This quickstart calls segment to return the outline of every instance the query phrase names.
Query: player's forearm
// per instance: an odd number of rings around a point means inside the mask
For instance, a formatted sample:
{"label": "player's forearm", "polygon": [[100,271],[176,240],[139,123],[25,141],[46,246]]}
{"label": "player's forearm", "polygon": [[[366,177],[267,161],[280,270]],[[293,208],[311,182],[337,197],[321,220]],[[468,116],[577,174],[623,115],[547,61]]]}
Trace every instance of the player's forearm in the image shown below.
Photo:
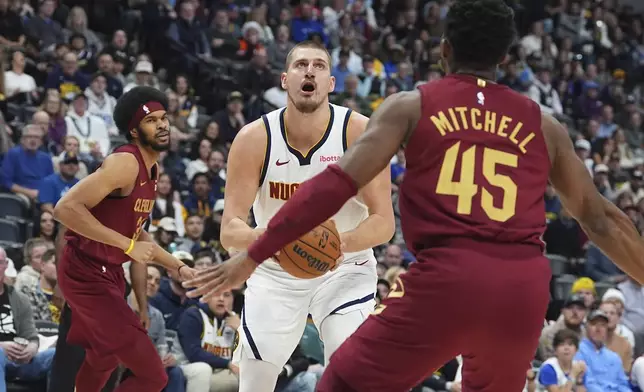
{"label": "player's forearm", "polygon": [[56,239],[55,238],[55,243],[56,261],[60,260],[62,256],[62,252],[66,243],[65,236],[66,231],[66,227],[61,224],[59,227]]}
{"label": "player's forearm", "polygon": [[644,242],[629,217],[611,203],[606,200],[604,204],[605,208],[603,216],[595,221],[589,222],[581,222],[582,226],[588,235],[589,239],[594,243],[617,265],[627,274],[639,283],[644,285],[644,264],[642,257],[644,254]]}
{"label": "player's forearm", "polygon": [[382,216],[377,214],[372,214],[367,219],[362,222],[353,230],[341,234],[341,239],[344,244],[343,252],[357,252],[375,247],[387,242],[392,238],[395,230],[394,222],[389,220]]}
{"label": "player's forearm", "polygon": [[91,214],[85,205],[72,201],[64,202],[64,199],[58,203],[54,209],[54,216],[56,220],[71,230],[91,240],[115,247],[125,251],[130,246],[130,239],[119,233],[105,226]]}
{"label": "player's forearm", "polygon": [[153,261],[168,270],[173,270],[177,271],[181,266],[185,265],[184,263],[176,258],[159,246],[157,245],[154,250]]}
{"label": "player's forearm", "polygon": [[261,233],[262,229],[253,229],[244,221],[237,217],[232,219],[222,227],[220,239],[223,247],[230,252],[234,250],[245,250],[258,238]]}
{"label": "player's forearm", "polygon": [[139,306],[139,311],[146,310],[148,305],[146,289],[147,283],[147,265],[142,263],[132,262],[130,265],[130,277],[132,289],[134,293],[136,299]]}

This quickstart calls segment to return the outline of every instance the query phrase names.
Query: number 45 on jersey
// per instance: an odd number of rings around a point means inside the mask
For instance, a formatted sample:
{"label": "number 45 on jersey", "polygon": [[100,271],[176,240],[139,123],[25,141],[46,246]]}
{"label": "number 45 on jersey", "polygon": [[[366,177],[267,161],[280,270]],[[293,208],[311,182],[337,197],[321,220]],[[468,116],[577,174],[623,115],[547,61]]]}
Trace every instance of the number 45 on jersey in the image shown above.
{"label": "number 45 on jersey", "polygon": [[[475,184],[474,179],[475,170],[478,170],[475,163],[476,152],[477,146],[472,146],[460,153],[460,142],[457,142],[446,151],[442,164],[436,189],[437,194],[457,197],[457,213],[464,215],[470,215],[472,210],[473,198],[480,190],[481,194],[481,207],[490,219],[499,222],[505,222],[515,215],[517,198],[517,185],[510,177],[497,173],[497,164],[515,168],[518,166],[518,156],[513,154],[489,148],[483,146],[482,173],[488,183],[493,186],[503,190],[503,199],[500,208],[495,206],[492,194],[482,186]],[[456,167],[456,161],[461,158],[460,181],[453,181]]]}

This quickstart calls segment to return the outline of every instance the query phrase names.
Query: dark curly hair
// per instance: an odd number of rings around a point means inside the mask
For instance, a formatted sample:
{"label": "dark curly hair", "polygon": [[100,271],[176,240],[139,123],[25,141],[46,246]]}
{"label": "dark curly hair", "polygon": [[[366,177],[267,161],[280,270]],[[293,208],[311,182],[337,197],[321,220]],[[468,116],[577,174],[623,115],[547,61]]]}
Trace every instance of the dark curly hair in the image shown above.
{"label": "dark curly hair", "polygon": [[447,15],[445,35],[452,47],[453,54],[454,68],[465,66],[469,68],[479,70],[495,66],[501,62],[516,38],[517,33],[514,18],[514,10],[503,0],[457,0],[452,5]]}
{"label": "dark curly hair", "polygon": [[115,123],[121,134],[125,135],[128,141],[132,141],[131,129],[129,129],[129,124],[136,111],[144,104],[151,101],[155,101],[160,103],[167,111],[168,103],[166,95],[157,89],[145,86],[138,86],[133,88],[119,98],[114,109],[113,118]]}

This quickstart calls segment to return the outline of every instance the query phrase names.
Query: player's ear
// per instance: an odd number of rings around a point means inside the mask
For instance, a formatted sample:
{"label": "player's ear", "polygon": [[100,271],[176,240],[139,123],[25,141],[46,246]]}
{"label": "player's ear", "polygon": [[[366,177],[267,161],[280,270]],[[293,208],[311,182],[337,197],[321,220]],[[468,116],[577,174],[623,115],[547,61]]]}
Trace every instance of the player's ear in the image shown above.
{"label": "player's ear", "polygon": [[334,92],[336,81],[335,77],[333,76],[330,77],[329,93]]}
{"label": "player's ear", "polygon": [[286,79],[286,75],[288,75],[284,72],[282,72],[280,77],[280,81],[282,89],[286,90],[287,88]]}
{"label": "player's ear", "polygon": [[137,130],[138,129],[134,128],[129,131],[130,133],[131,140],[134,140],[137,135]]}

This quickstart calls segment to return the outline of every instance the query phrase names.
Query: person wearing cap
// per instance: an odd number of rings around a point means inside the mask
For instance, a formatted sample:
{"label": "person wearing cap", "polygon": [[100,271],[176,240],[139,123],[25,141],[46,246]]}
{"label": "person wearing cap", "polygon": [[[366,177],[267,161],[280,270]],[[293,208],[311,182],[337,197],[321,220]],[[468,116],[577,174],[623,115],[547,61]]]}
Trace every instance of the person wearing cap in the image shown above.
{"label": "person wearing cap", "polygon": [[602,302],[598,309],[604,312],[608,318],[607,331],[607,335],[605,343],[606,347],[620,356],[624,370],[628,374],[630,372],[633,361],[633,355],[634,347],[623,337],[617,333],[617,329],[620,319],[620,315],[617,306],[612,302]]}
{"label": "person wearing cap", "polygon": [[129,91],[133,88],[139,86],[153,86],[153,66],[151,62],[147,60],[139,60],[134,68],[135,80],[124,87],[123,92],[125,93]]}
{"label": "person wearing cap", "polygon": [[[538,373],[538,387],[540,391],[566,391],[585,392],[583,385],[585,377],[586,365],[583,361],[577,360],[573,360],[578,350],[579,346],[580,336],[572,330],[566,329],[562,329],[555,334],[553,340],[554,356],[547,359],[541,366]],[[553,387],[559,387],[559,389],[551,388]]]}
{"label": "person wearing cap", "polygon": [[592,175],[594,162],[591,158],[591,152],[592,148],[591,143],[587,140],[582,138],[575,141],[574,145],[577,155],[584,163],[588,169],[590,174]]}
{"label": "person wearing cap", "polygon": [[588,392],[631,392],[630,384],[624,370],[621,358],[617,354],[606,347],[606,343],[608,331],[609,318],[602,310],[594,310],[588,317],[586,327],[586,336],[581,340],[578,352],[575,357],[575,360],[580,360],[585,362],[587,367],[584,385]]}
{"label": "person wearing cap", "polygon": [[583,297],[586,308],[590,310],[593,308],[597,299],[597,294],[595,286],[595,282],[591,279],[587,277],[581,277],[576,280],[573,284],[571,290],[571,294],[577,294]]}
{"label": "person wearing cap", "polygon": [[111,144],[108,130],[104,120],[98,117],[91,115],[88,111],[88,100],[83,91],[74,96],[71,106],[71,108],[65,117],[67,135],[76,136],[80,143],[80,153],[87,154],[97,161],[108,155]]}
{"label": "person wearing cap", "polygon": [[170,252],[175,251],[171,247],[174,241],[177,236],[177,227],[174,218],[170,217],[164,217],[158,222],[156,226],[156,230],[153,228],[151,228],[154,235],[155,242],[164,249]]}
{"label": "person wearing cap", "polygon": [[600,194],[606,198],[612,200],[615,193],[612,188],[609,180],[609,176],[610,170],[606,164],[600,163],[601,164],[596,164],[593,170],[594,175],[593,178],[594,183]]}
{"label": "person wearing cap", "polygon": [[246,125],[246,120],[242,112],[244,108],[244,97],[242,93],[238,91],[234,91],[228,94],[226,108],[214,114],[212,119],[220,126],[220,139],[227,143],[232,143],[232,141],[244,125]]}
{"label": "person wearing cap", "polygon": [[44,178],[40,185],[38,193],[38,200],[41,205],[41,210],[53,213],[55,204],[79,181],[76,177],[79,169],[79,161],[78,156],[73,153],[67,152],[62,152],[59,162],[59,171]]}
{"label": "person wearing cap", "polygon": [[[189,307],[198,304],[197,300],[186,298],[186,290],[182,287],[180,277],[172,271],[168,271],[168,277],[163,277],[160,283],[158,292],[154,297],[150,298],[149,303],[163,314],[166,329],[176,331],[178,330],[181,315]],[[181,251],[176,251],[171,254],[191,268],[194,268],[194,258],[189,252]]]}
{"label": "person wearing cap", "polygon": [[619,321],[615,331],[617,334],[623,337],[628,341],[632,348],[634,348],[636,343],[634,334],[622,321],[623,313],[624,315],[625,299],[624,294],[620,290],[613,288],[609,288],[604,294],[601,300],[603,304],[605,302],[614,304],[618,313]]}
{"label": "person wearing cap", "polygon": [[584,299],[581,295],[570,295],[565,301],[563,307],[562,314],[555,323],[547,326],[541,331],[541,335],[539,341],[537,356],[540,360],[545,360],[555,355],[553,342],[555,334],[559,331],[565,329],[572,330],[580,336],[584,334],[584,330],[583,323],[587,313],[587,308],[585,304]]}

